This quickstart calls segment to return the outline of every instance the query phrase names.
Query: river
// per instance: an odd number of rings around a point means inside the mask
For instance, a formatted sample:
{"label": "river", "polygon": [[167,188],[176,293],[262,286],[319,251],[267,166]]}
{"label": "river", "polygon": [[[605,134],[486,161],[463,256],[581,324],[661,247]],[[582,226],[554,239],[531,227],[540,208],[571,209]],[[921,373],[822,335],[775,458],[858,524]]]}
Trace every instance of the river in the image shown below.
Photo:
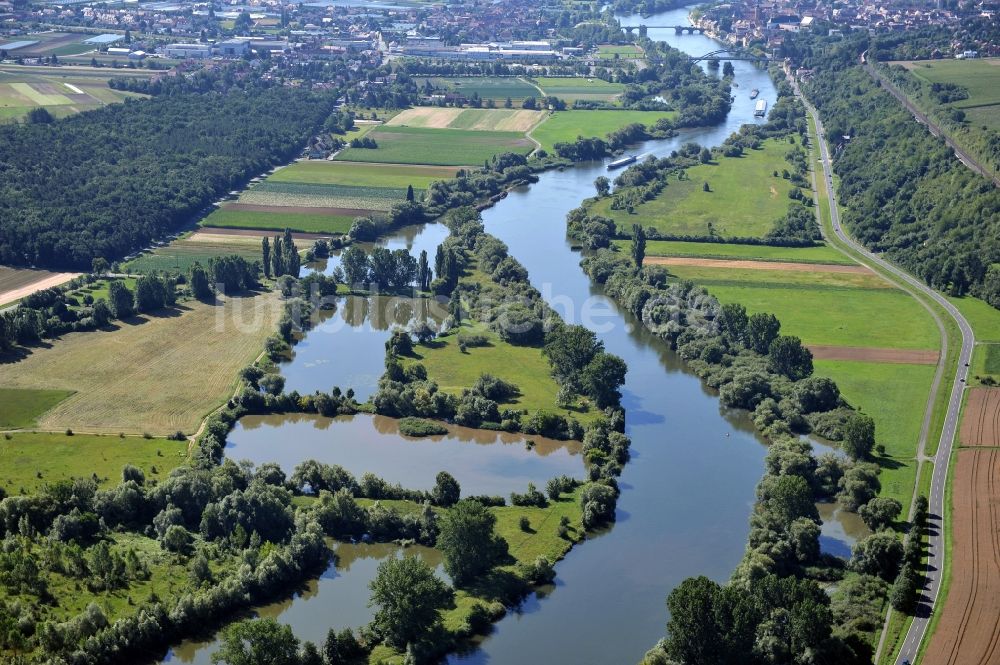
{"label": "river", "polygon": [[[565,214],[594,193],[593,179],[608,172],[602,162],[541,174],[539,182],[513,192],[482,215],[488,232],[502,239],[528,269],[532,282],[569,323],[584,323],[598,334],[609,352],[622,356],[630,368],[623,391],[627,432],[632,440],[632,458],[620,479],[621,491],[615,526],[575,547],[558,566],[555,586],[529,598],[475,645],[448,659],[454,665],[588,664],[635,663],[665,632],[667,594],[684,578],[701,574],[722,582],[728,579],[744,552],[756,484],[762,475],[765,450],[745,412],[729,411],[668,349],[593,287],[579,265],[581,256],[565,238]],[[278,460],[288,467],[308,455],[367,469],[416,487],[427,486],[430,470],[452,465],[467,494],[505,487],[514,476],[520,482],[580,461],[573,448],[554,445],[548,456],[498,441],[476,445],[461,441],[411,442],[408,455],[396,456],[399,435],[364,454],[356,443],[344,447],[351,455],[339,458],[330,420],[298,418],[283,423],[280,418],[245,420],[230,438],[229,454],[258,461]],[[307,391],[352,386],[364,400],[381,371],[388,324],[360,325],[351,313],[374,304],[344,301],[330,320],[339,323],[309,331],[282,370],[292,388]],[[367,596],[356,589],[374,574],[374,564],[343,570],[344,560],[290,600],[258,611],[291,624],[300,638],[321,642],[328,628],[359,625],[368,619]],[[750,90],[760,89],[760,98],[773,105],[777,92],[766,71],[746,62],[735,61],[734,105],[724,124],[681,131],[676,138],[637,145],[629,154],[665,156],[687,141],[716,146],[744,123],[755,122]],[[696,56],[718,49],[720,44],[702,35],[675,35],[674,30],[649,29],[649,36]],[[447,232],[432,224],[416,235],[411,229],[386,241],[389,246],[432,250]],[[824,526],[823,547],[840,554],[852,543],[856,525],[835,522]],[[209,663],[211,644],[189,642],[170,652],[167,661]],[[621,16],[622,24],[678,25],[687,23],[687,8],[647,17]],[[371,440],[373,420],[365,415],[352,423],[354,437]],[[420,314],[406,311],[390,320],[403,324]],[[495,456],[499,477],[485,477]],[[420,478],[406,477],[418,457]],[[311,268],[331,270],[337,259]],[[396,550],[380,549],[378,559]]]}

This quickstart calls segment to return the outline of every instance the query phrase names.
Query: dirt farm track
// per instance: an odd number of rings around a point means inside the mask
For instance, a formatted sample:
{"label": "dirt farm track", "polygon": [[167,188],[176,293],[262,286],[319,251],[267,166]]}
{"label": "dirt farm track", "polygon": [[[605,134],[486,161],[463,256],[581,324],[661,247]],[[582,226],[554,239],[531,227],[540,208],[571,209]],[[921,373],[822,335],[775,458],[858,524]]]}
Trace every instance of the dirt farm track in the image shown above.
{"label": "dirt farm track", "polygon": [[929,665],[986,665],[1000,662],[1000,511],[1000,448],[964,448],[958,450],[953,489],[953,544],[951,586],[937,627],[922,660]]}

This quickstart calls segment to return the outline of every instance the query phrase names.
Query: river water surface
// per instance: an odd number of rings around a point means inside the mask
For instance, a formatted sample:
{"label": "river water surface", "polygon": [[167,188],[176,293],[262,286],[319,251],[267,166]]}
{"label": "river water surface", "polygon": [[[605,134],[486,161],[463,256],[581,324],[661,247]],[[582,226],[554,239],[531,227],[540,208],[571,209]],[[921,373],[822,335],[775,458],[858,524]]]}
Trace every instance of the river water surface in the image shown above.
{"label": "river water surface", "polygon": [[[744,412],[729,411],[666,347],[594,287],[578,265],[581,257],[565,237],[565,215],[594,193],[593,179],[608,172],[602,162],[542,174],[538,183],[514,192],[482,214],[488,231],[503,240],[528,270],[533,283],[569,323],[582,323],[597,332],[609,352],[622,356],[630,368],[623,391],[627,432],[632,440],[632,457],[620,480],[622,490],[615,526],[575,547],[558,566],[555,588],[533,596],[497,624],[491,634],[448,660],[454,664],[520,665],[530,663],[577,665],[635,663],[665,632],[667,593],[686,577],[700,575],[726,581],[744,553],[756,483],[762,475],[765,449]],[[581,476],[579,449],[556,441],[529,451],[520,437],[475,436],[458,428],[436,441],[409,441],[380,419],[358,415],[354,419],[282,418],[245,418],[231,435],[227,454],[257,462],[279,461],[286,470],[310,457],[344,465],[357,474],[368,470],[409,487],[428,488],[437,470],[450,469],[467,493],[501,493],[563,473]],[[418,306],[372,324],[357,312],[380,309],[371,299],[345,299],[328,320],[337,324],[310,330],[282,369],[290,388],[306,392],[353,387],[361,400],[370,395],[382,370],[385,342],[392,324],[405,324],[422,314]],[[390,547],[358,554],[340,544],[341,562],[288,601],[261,608],[258,613],[291,624],[299,638],[321,642],[328,628],[360,625],[369,619],[367,585],[380,559],[397,553]],[[746,62],[735,61],[734,105],[724,124],[682,131],[676,138],[637,145],[629,154],[665,156],[689,140],[714,147],[744,123],[755,122],[749,92],[756,87],[771,106],[777,93],[766,71]],[[673,30],[649,29],[649,36],[696,56],[718,49],[719,43],[703,35],[676,35]],[[432,251],[447,233],[441,225],[429,225],[418,233],[410,229],[389,239],[387,246]],[[839,554],[853,541],[857,525],[834,522],[824,526],[824,547]],[[188,642],[169,653],[167,661],[208,663],[212,644]],[[687,23],[687,8],[650,17],[620,16],[623,25],[677,25]],[[337,264],[335,259],[309,267],[329,272]],[[832,507],[823,516],[836,519]]]}

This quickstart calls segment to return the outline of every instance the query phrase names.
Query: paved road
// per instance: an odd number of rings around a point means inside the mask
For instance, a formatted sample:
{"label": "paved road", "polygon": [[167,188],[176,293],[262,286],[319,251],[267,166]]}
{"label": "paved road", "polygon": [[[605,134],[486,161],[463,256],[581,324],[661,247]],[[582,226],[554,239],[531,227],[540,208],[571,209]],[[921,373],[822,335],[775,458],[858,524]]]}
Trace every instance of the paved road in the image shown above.
{"label": "paved road", "polygon": [[803,98],[808,112],[816,123],[824,179],[826,183],[834,232],[841,241],[862,255],[868,261],[879,266],[937,303],[957,322],[963,337],[957,370],[952,385],[946,417],[936,455],[932,459],[934,465],[929,502],[930,526],[928,540],[928,564],[926,572],[927,581],[920,608],[907,633],[897,659],[897,663],[914,662],[930,621],[931,610],[937,607],[945,556],[944,535],[944,497],[953,442],[957,429],[963,393],[968,375],[975,340],[972,328],[958,309],[939,293],[901,269],[877,256],[852,239],[842,227],[835,196],[831,160],[823,126],[815,109]]}
{"label": "paved road", "polygon": [[900,91],[889,81],[882,76],[878,72],[867,60],[865,52],[861,57],[861,62],[865,70],[882,85],[882,87],[904,105],[915,117],[919,121],[926,125],[931,133],[944,139],[947,145],[953,149],[958,159],[968,168],[993,181],[996,186],[1000,187],[1000,176],[995,176],[986,169],[974,158],[950,138],[949,134],[920,110]]}

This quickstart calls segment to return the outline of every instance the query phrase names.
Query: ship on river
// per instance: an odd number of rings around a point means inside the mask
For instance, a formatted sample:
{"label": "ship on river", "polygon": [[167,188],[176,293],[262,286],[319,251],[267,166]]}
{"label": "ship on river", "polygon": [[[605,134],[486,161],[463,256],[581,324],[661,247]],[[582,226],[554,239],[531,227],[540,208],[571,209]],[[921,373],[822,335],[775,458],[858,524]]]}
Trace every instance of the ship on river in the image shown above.
{"label": "ship on river", "polygon": [[613,161],[608,164],[607,167],[608,170],[612,170],[620,168],[632,164],[638,159],[634,155],[630,155]]}
{"label": "ship on river", "polygon": [[767,100],[758,100],[755,107],[754,114],[755,117],[763,117],[766,115],[767,107]]}
{"label": "ship on river", "polygon": [[753,89],[750,94],[750,98],[751,100],[756,99],[759,94],[759,89]]}

